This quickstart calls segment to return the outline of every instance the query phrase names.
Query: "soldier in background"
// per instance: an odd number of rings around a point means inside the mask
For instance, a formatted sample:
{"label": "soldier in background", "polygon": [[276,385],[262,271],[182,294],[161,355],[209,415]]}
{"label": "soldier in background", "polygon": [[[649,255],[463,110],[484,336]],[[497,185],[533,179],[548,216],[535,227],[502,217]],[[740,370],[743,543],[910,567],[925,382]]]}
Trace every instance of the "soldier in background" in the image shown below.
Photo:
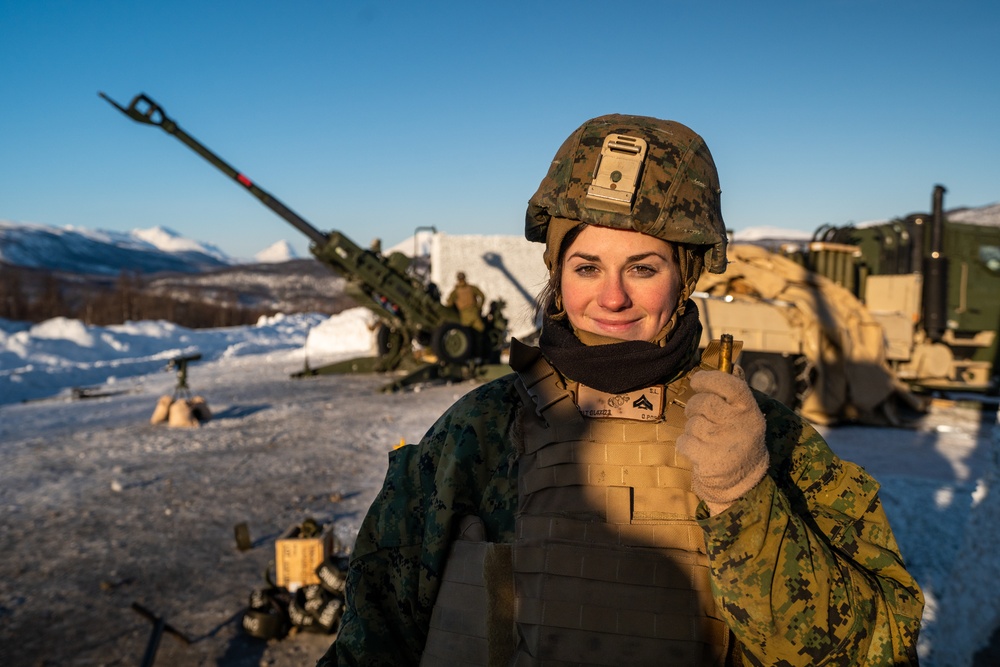
{"label": "soldier in background", "polygon": [[914,665],[924,596],[906,568],[879,498],[879,485],[863,468],[839,458],[811,425],[779,402],[751,389],[739,372],[729,373],[701,358],[699,310],[690,297],[703,270],[722,273],[727,263],[717,168],[701,137],[677,122],[614,114],[587,121],[564,142],[527,208],[526,239],[542,243],[550,280],[540,304],[545,319],[537,348],[513,341],[509,362],[515,372],[473,389],[449,408],[419,443],[392,451],[384,484],[359,530],[347,577],[347,608],[335,643],[319,665],[663,665],[674,667],[765,665]]}
{"label": "soldier in background", "polygon": [[466,273],[458,272],[456,276],[456,284],[446,300],[446,305],[457,309],[460,316],[460,323],[464,326],[468,326],[480,332],[485,328],[482,319],[482,308],[485,301],[484,293],[476,286],[466,282]]}

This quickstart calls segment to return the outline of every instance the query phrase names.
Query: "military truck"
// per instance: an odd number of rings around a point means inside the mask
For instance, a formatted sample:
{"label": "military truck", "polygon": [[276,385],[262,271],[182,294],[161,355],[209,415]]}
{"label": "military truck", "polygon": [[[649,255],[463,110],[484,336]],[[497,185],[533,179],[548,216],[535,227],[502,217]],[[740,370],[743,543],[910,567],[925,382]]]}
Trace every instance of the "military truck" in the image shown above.
{"label": "military truck", "polygon": [[482,331],[462,324],[457,310],[441,303],[439,290],[429,279],[429,273],[419,257],[412,258],[398,252],[383,254],[380,247],[362,248],[340,231],[321,232],[296,213],[181,129],[155,102],[144,94],[136,95],[127,107],[120,105],[102,92],[100,96],[128,117],[140,123],[157,126],[178,139],[248,191],[265,205],[311,239],[310,251],[320,261],[345,278],[345,293],[373,312],[380,323],[376,336],[378,356],[354,359],[318,368],[306,368],[295,377],[327,373],[408,371],[407,375],[390,383],[383,389],[394,390],[409,384],[427,380],[484,378],[510,371],[508,366],[500,363],[500,355],[507,342],[507,321],[503,313],[503,301],[490,302]]}
{"label": "military truck", "polygon": [[1000,228],[949,221],[943,211],[944,186],[933,188],[931,213],[916,213],[884,223],[861,226],[821,226],[807,244],[788,244],[772,250],[742,245],[731,246],[732,265],[723,276],[706,276],[698,287],[706,340],[728,331],[744,341],[742,364],[751,385],[801,410],[807,417],[821,423],[841,420],[894,421],[894,399],[904,398],[910,405],[920,406],[920,396],[939,391],[997,392],[998,386],[997,361],[1000,302]]}

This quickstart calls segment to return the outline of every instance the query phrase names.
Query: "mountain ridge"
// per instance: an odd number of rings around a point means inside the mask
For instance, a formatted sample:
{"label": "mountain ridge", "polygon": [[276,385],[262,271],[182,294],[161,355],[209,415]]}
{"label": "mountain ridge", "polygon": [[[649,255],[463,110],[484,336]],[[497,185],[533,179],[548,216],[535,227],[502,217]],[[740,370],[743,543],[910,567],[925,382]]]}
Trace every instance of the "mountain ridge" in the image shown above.
{"label": "mountain ridge", "polygon": [[216,247],[188,239],[165,227],[137,230],[128,233],[103,230],[94,230],[69,226],[63,228],[33,223],[16,223],[0,220],[0,262],[21,267],[95,275],[111,276],[126,272],[146,274],[166,271],[192,273],[228,266],[237,262]]}
{"label": "mountain ridge", "polygon": [[262,251],[255,260],[236,260],[214,246],[186,238],[165,227],[119,232],[0,221],[0,318],[38,322],[57,316],[78,318],[90,324],[112,324],[134,319],[165,319],[191,327],[247,324],[266,314],[303,312],[336,313],[354,304],[343,293],[344,280],[315,259],[297,259],[289,246],[281,241]]}
{"label": "mountain ridge", "polygon": [[[0,264],[95,276],[116,276],[126,272],[146,275],[164,272],[193,274],[239,265],[287,262],[298,259],[289,243],[283,240],[276,242],[256,253],[253,259],[235,259],[216,246],[184,237],[167,227],[160,226],[123,232],[81,228],[73,226],[58,227],[35,223],[22,223],[0,220]],[[946,215],[951,221],[979,225],[1000,226],[1000,202],[977,207],[961,207],[947,211]],[[753,242],[771,239],[794,240],[808,239],[812,233],[764,226],[735,231],[735,240]],[[860,227],[878,223],[873,221],[854,225]]]}

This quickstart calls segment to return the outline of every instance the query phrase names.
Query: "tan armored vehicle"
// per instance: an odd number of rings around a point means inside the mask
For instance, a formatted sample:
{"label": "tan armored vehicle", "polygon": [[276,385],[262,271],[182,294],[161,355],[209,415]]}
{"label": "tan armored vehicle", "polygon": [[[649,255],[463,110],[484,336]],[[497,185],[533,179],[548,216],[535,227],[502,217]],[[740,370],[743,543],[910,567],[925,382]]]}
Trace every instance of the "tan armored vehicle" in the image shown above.
{"label": "tan armored vehicle", "polygon": [[730,266],[723,275],[705,274],[696,293],[705,327],[704,343],[728,332],[744,342],[741,362],[751,385],[798,409],[809,419],[823,424],[843,420],[894,423],[899,398],[918,408],[922,401],[918,395],[934,391],[996,392],[997,329],[1000,317],[1000,227],[947,221],[942,206],[944,187],[935,186],[931,212],[866,227],[821,227],[808,244],[785,246],[773,252],[759,246],[737,245],[729,247]]}

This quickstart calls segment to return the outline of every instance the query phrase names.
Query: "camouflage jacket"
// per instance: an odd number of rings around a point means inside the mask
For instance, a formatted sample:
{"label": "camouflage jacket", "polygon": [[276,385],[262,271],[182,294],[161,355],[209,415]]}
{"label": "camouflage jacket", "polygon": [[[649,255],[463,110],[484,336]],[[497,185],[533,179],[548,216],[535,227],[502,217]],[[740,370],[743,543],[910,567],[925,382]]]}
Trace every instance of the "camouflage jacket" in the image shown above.
{"label": "camouflage jacket", "polygon": [[[877,494],[879,484],[859,467],[836,457],[819,434],[807,423],[779,403],[758,394],[758,402],[766,418],[770,471],[756,487],[719,515],[709,516],[703,502],[698,514],[709,552],[713,592],[730,628],[744,649],[743,662],[754,665],[917,665],[916,646],[923,604],[921,589],[906,570]],[[317,665],[417,665],[419,661],[450,543],[451,529],[456,518],[473,513],[483,519],[490,542],[513,542],[519,465],[509,433],[521,403],[512,374],[471,391],[444,414],[418,444],[392,451],[384,484],[360,528],[348,576],[346,612],[335,643]]]}

